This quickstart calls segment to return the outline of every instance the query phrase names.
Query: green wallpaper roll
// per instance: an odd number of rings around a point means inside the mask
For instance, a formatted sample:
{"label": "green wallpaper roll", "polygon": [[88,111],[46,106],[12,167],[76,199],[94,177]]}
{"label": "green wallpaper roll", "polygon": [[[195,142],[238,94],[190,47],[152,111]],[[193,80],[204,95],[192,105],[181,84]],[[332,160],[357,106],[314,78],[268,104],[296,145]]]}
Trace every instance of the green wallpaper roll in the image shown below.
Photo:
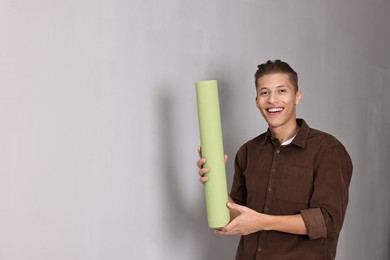
{"label": "green wallpaper roll", "polygon": [[217,80],[209,80],[207,81],[200,81],[196,83],[196,89],[198,114],[202,152],[202,157],[206,158],[207,161],[204,166],[210,168],[210,172],[206,175],[210,179],[204,184],[206,202],[208,225],[211,228],[219,228],[224,226],[229,223],[230,219],[229,210],[226,205],[228,199],[228,195],[226,177],[226,172],[224,160],[224,154],[221,123],[219,103]]}

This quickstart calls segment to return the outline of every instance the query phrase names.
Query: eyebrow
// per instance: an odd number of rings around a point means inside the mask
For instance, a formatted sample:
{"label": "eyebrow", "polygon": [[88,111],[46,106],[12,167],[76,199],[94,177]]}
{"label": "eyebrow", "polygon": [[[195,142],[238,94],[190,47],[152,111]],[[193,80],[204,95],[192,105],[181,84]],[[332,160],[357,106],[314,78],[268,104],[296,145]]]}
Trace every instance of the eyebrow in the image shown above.
{"label": "eyebrow", "polygon": [[[275,88],[279,88],[288,87],[286,85],[280,85]],[[270,89],[266,87],[262,87],[258,90],[260,91],[264,89],[268,89],[266,90]]]}

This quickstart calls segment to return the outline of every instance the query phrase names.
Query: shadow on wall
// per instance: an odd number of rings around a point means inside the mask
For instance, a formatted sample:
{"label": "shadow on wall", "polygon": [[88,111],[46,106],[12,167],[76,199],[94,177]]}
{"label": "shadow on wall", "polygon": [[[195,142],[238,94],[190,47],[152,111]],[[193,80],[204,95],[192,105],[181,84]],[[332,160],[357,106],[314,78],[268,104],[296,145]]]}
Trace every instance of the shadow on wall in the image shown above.
{"label": "shadow on wall", "polygon": [[[173,105],[174,97],[169,95],[169,91],[161,93],[158,98],[159,106],[158,111],[162,136],[158,137],[162,140],[160,146],[163,165],[163,180],[164,190],[163,199],[166,206],[163,214],[165,234],[169,244],[172,244],[171,248],[177,248],[188,247],[188,241],[192,241],[192,248],[187,252],[196,252],[196,255],[186,256],[186,259],[202,259],[206,260],[217,259],[234,259],[236,248],[238,244],[237,237],[220,236],[213,233],[207,226],[206,215],[204,201],[194,202],[191,207],[187,206],[184,197],[183,190],[179,187],[181,179],[179,175],[184,173],[179,172],[175,165],[179,165],[180,157],[174,152],[177,147],[181,147],[175,127],[180,123],[175,121],[175,113]],[[196,180],[192,185],[200,185]],[[189,173],[193,172],[193,169],[188,169]],[[165,86],[161,89],[170,89]],[[193,150],[197,149],[194,146]]]}

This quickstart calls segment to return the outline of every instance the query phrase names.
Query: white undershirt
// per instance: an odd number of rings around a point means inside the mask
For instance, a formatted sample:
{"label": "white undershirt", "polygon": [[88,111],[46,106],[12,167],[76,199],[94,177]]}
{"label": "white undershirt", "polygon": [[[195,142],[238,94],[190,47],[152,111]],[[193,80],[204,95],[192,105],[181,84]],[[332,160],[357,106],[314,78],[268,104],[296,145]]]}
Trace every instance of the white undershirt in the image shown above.
{"label": "white undershirt", "polygon": [[287,140],[280,145],[285,146],[291,143],[295,137],[296,135],[293,136],[293,137]]}

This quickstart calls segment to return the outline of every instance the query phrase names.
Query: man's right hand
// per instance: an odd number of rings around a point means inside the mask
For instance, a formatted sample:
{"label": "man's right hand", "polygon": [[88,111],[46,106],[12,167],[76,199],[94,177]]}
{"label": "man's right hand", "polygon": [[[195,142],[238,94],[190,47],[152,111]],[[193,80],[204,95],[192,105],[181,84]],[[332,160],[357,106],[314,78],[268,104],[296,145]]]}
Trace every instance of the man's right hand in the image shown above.
{"label": "man's right hand", "polygon": [[[198,173],[200,177],[199,180],[202,184],[203,184],[208,181],[208,177],[204,175],[209,172],[209,168],[205,167],[203,167],[203,165],[206,161],[206,158],[202,158],[201,151],[201,147],[198,148],[198,153],[200,158],[197,162],[197,166],[199,169]],[[225,164],[226,164],[228,157],[225,153],[224,158]]]}

